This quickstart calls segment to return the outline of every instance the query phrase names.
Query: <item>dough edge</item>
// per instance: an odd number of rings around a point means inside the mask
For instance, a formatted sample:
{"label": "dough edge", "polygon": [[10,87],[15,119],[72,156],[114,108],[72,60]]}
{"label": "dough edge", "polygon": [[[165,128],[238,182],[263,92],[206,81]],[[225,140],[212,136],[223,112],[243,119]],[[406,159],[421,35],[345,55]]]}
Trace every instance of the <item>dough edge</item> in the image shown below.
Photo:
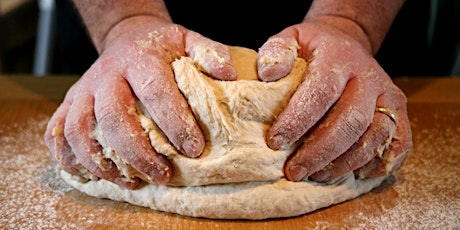
{"label": "dough edge", "polygon": [[174,187],[163,185],[146,184],[138,189],[132,190],[124,188],[105,180],[82,182],[73,179],[72,175],[60,169],[60,176],[67,183],[76,189],[90,196],[124,202],[149,208],[153,210],[178,214],[186,216],[216,219],[243,219],[256,220],[297,216],[309,213],[313,211],[356,198],[378,186],[385,180],[387,176],[367,179],[356,179],[352,173],[348,174],[337,183],[330,185],[321,184],[313,182],[293,182],[282,179],[271,181],[263,181],[210,185],[206,186]]}

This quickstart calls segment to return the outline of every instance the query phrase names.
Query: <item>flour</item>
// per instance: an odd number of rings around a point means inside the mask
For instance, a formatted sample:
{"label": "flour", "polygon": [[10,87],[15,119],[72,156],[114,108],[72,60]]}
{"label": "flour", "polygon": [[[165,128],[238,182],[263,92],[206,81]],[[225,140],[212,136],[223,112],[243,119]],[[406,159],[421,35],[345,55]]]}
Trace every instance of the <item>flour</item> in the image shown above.
{"label": "flour", "polygon": [[[426,128],[413,134],[414,148],[401,169],[395,174],[396,182],[391,187],[397,194],[395,205],[389,207],[381,206],[380,214],[370,216],[366,213],[359,212],[358,216],[353,216],[353,223],[359,222],[359,226],[354,226],[353,229],[452,229],[460,229],[460,179],[460,136],[460,126],[443,128],[438,124],[447,123],[460,118],[460,111],[452,110],[442,116],[436,113],[431,116],[434,127]],[[418,119],[415,115],[412,119],[413,126],[419,125]],[[444,153],[445,158],[439,159],[439,153]],[[436,159],[443,162],[438,164],[433,163]]]}
{"label": "flour", "polygon": [[[368,205],[364,203],[358,208],[342,214],[346,217],[338,221],[326,216],[320,216],[316,222],[316,213],[289,219],[262,221],[213,221],[197,218],[188,218],[153,211],[149,209],[124,203],[89,197],[72,188],[57,175],[49,158],[49,151],[43,142],[43,135],[50,114],[30,115],[25,119],[16,123],[3,123],[0,127],[0,191],[0,229],[95,229],[99,228],[122,229],[229,229],[228,226],[246,228],[258,226],[262,229],[294,227],[300,222],[304,223],[305,229],[442,229],[459,229],[460,199],[459,169],[460,161],[460,126],[445,124],[458,124],[460,113],[458,109],[447,109],[442,113],[434,113],[428,120],[422,120],[415,114],[411,118],[414,134],[414,148],[401,168],[395,175],[394,180],[384,181],[384,185],[353,201],[355,205],[362,200],[374,202]],[[426,104],[413,103],[408,106],[420,107],[419,111],[424,111]],[[335,206],[321,211],[338,211]],[[386,193],[394,193],[393,199],[387,199]],[[376,209],[367,210],[368,206]]]}
{"label": "flour", "polygon": [[[0,137],[0,160],[2,167],[0,167],[0,175],[2,175],[2,180],[0,180],[0,229],[55,229],[61,226],[55,222],[57,215],[54,207],[59,201],[65,191],[69,191],[70,187],[62,182],[57,176],[57,174],[51,175],[44,173],[49,169],[50,163],[47,153],[48,152],[44,144],[37,144],[43,140],[43,131],[47,123],[47,117],[41,117],[37,119],[32,119],[28,120],[23,124],[14,123],[9,126],[0,128],[1,139]],[[42,181],[42,179],[57,185],[53,188],[47,187],[47,184]],[[5,136],[4,133],[10,133],[15,130],[14,135],[9,136]]]}
{"label": "flour", "polygon": [[[324,184],[308,181],[294,182],[285,180],[283,172],[284,162],[296,149],[297,145],[279,150],[271,150],[266,144],[265,135],[276,117],[286,105],[302,79],[307,66],[303,59],[297,59],[289,75],[275,82],[258,82],[255,67],[257,55],[255,51],[243,48],[231,47],[232,59],[240,61],[245,60],[241,65],[235,65],[240,78],[236,81],[217,81],[203,74],[189,57],[183,57],[172,64],[178,86],[186,98],[206,137],[206,145],[203,154],[197,159],[184,157],[175,150],[164,135],[149,118],[149,113],[139,114],[142,125],[148,133],[153,147],[167,157],[174,169],[173,177],[168,185],[147,184],[135,190],[126,189],[105,180],[90,181],[85,183],[74,181],[68,173],[61,171],[61,176],[65,181],[79,190],[91,196],[126,202],[156,210],[189,216],[219,219],[262,219],[297,216],[352,199],[378,186],[386,177],[362,180],[356,179],[351,172],[334,183]],[[103,139],[103,133],[99,129],[99,140]],[[125,164],[114,160],[118,167]]]}

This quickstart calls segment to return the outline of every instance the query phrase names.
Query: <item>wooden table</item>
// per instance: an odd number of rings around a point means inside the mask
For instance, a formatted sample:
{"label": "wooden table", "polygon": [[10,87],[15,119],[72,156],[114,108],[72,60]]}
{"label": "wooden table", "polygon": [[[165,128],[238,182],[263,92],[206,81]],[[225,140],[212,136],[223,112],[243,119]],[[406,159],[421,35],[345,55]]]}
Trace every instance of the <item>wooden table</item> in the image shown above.
{"label": "wooden table", "polygon": [[188,217],[160,212],[123,203],[93,198],[71,189],[59,179],[51,168],[47,149],[43,141],[43,135],[48,119],[60,103],[66,91],[78,78],[62,76],[36,78],[28,76],[0,76],[0,176],[0,229],[94,229],[98,228],[117,229],[316,229],[460,229],[460,78],[450,77],[422,78],[398,78],[394,81],[408,94],[408,107],[413,131],[414,147],[403,166],[392,179],[387,181],[380,187],[356,199],[297,217],[257,221],[235,220],[214,220]]}

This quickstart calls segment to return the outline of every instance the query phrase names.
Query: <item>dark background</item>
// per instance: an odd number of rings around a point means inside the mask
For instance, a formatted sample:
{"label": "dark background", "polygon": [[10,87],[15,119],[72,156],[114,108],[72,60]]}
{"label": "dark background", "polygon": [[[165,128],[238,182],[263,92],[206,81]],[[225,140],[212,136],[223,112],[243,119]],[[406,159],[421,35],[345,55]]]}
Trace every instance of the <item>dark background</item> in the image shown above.
{"label": "dark background", "polygon": [[[454,64],[458,54],[460,45],[460,0],[443,0],[439,1],[423,0],[407,0],[392,26],[376,58],[390,76],[429,76],[460,75],[460,70],[455,70]],[[165,1],[175,22],[215,40],[226,44],[243,46],[256,49],[269,37],[287,26],[298,22],[304,17],[310,3],[306,1],[284,1],[275,5],[271,2],[265,1],[254,1],[249,4],[245,1]],[[81,75],[97,59],[97,54],[88,37],[81,21],[70,0],[56,0],[54,35],[52,47],[50,74],[62,74]],[[37,23],[39,13],[37,1],[30,0],[15,9],[1,15],[0,22],[0,73],[32,73],[36,39]],[[197,8],[196,5],[202,5],[190,16],[190,10]],[[251,16],[253,20],[243,19]],[[436,9],[432,3],[437,2]],[[211,11],[215,6],[217,10]]]}

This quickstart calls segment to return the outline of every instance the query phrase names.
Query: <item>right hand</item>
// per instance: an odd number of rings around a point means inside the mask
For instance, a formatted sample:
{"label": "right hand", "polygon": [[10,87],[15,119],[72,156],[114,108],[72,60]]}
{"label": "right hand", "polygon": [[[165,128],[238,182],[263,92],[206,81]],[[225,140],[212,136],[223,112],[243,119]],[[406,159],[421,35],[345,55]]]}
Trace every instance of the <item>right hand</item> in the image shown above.
{"label": "right hand", "polygon": [[99,57],[86,73],[68,91],[63,102],[50,119],[45,134],[45,141],[58,165],[64,170],[72,174],[90,178],[95,176],[128,188],[136,188],[140,182],[140,178],[126,178],[111,160],[103,156],[102,147],[95,138],[94,134],[96,125],[100,128],[107,142],[117,155],[139,172],[149,183],[166,184],[172,177],[172,167],[167,158],[154,150],[136,115],[136,99],[140,100],[146,108],[153,120],[179,152],[188,157],[198,157],[203,152],[205,141],[204,136],[186,100],[178,89],[170,63],[181,56],[190,56],[205,73],[219,80],[236,80],[236,71],[230,61],[230,53],[227,47],[220,43],[213,41],[183,27],[151,16],[139,16],[126,19],[117,24],[107,35]]}
{"label": "right hand", "polygon": [[[290,147],[297,141],[301,146],[287,159],[284,170],[286,178],[292,181],[312,180],[319,182],[332,181],[353,171],[359,179],[384,176],[398,169],[412,148],[412,135],[407,112],[406,97],[373,57],[370,43],[364,33],[352,33],[352,31],[360,31],[359,25],[345,18],[328,16],[308,19],[301,23],[289,27],[272,37],[259,49],[258,69],[260,80],[273,81],[285,76],[291,69],[295,58],[304,58],[308,64],[308,69],[301,84],[297,87],[288,104],[278,116],[267,134],[267,145],[276,150]],[[376,108],[384,109],[388,114],[376,111]]]}

